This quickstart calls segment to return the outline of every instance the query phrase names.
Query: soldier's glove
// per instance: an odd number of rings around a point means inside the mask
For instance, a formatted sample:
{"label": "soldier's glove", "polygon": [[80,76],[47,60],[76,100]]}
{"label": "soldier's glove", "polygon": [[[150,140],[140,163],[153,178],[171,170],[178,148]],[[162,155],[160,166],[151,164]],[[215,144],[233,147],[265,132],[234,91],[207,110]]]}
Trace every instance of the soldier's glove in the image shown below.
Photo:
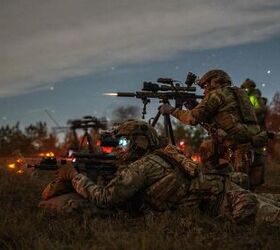
{"label": "soldier's glove", "polygon": [[59,178],[63,181],[72,181],[72,179],[79,173],[71,166],[65,166],[61,168],[57,171],[57,177]]}
{"label": "soldier's glove", "polygon": [[159,107],[159,112],[160,110],[161,114],[165,115],[166,114],[170,115],[171,114],[175,111],[176,108],[175,108],[168,104],[164,104]]}
{"label": "soldier's glove", "polygon": [[66,193],[73,192],[73,188],[70,182],[68,181],[63,181],[59,178],[57,178],[54,180],[46,186],[42,193],[42,198],[43,200],[47,200],[53,197],[58,196],[59,196]]}

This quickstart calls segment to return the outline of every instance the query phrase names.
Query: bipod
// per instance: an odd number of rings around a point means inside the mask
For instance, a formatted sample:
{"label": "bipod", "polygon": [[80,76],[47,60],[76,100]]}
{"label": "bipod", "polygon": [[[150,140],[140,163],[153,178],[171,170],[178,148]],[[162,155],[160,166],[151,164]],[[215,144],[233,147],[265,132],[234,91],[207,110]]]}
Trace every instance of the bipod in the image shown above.
{"label": "bipod", "polygon": [[93,144],[91,136],[88,132],[88,129],[85,128],[84,131],[84,133],[81,141],[79,147],[79,151],[81,150],[84,143],[86,140],[86,142],[88,146],[89,153],[93,153]]}
{"label": "bipod", "polygon": [[[169,114],[165,114],[163,115],[164,121],[164,126],[165,136],[170,139],[171,143],[174,145],[176,145],[174,134],[172,126],[171,119]],[[158,121],[162,114],[159,110],[154,118],[152,118],[152,123],[150,124],[154,127],[155,127]]]}

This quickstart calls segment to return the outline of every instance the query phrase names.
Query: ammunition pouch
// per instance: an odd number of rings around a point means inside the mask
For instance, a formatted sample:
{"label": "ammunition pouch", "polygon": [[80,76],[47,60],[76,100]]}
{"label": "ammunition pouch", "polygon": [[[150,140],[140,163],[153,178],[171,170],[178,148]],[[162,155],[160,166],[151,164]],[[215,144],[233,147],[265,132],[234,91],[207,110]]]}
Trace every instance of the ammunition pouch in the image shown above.
{"label": "ammunition pouch", "polygon": [[250,169],[252,165],[254,155],[253,154],[253,149],[250,143],[246,143],[246,144],[235,145],[234,147],[228,149],[232,152],[231,153],[229,156],[229,160],[232,164],[234,171],[239,172],[246,173],[244,174],[249,174]]}
{"label": "ammunition pouch", "polygon": [[169,207],[168,201],[177,190],[179,187],[179,185],[176,174],[174,172],[170,172],[164,177],[150,186],[146,191],[145,194],[145,199],[152,208],[156,210],[161,211],[168,209]]}
{"label": "ammunition pouch", "polygon": [[233,92],[238,103],[240,113],[241,113],[244,125],[245,124],[257,124],[257,119],[254,111],[250,103],[248,96],[244,90],[240,88],[236,87],[232,87]]}

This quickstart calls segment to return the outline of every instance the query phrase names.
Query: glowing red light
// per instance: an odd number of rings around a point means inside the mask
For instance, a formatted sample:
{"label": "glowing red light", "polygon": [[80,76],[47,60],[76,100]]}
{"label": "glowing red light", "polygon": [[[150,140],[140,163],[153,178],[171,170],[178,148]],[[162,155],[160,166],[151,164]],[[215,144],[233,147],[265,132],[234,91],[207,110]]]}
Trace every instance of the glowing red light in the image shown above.
{"label": "glowing red light", "polygon": [[103,153],[105,153],[109,154],[113,152],[113,147],[110,147],[102,146],[101,149]]}
{"label": "glowing red light", "polygon": [[201,159],[200,155],[196,154],[191,157],[191,158],[194,162],[199,163],[201,163]]}

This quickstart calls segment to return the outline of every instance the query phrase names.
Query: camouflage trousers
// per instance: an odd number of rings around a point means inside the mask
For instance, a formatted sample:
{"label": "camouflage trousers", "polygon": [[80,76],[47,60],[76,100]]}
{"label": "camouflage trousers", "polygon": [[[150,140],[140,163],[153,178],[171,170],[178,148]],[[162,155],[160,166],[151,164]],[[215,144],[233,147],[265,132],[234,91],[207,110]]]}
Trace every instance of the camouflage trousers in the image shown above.
{"label": "camouflage trousers", "polygon": [[248,143],[244,144],[242,144],[231,147],[229,147],[226,151],[226,153],[225,158],[228,159],[232,166],[235,172],[240,172],[245,173],[249,175],[253,160],[253,150],[252,146]]}
{"label": "camouflage trousers", "polygon": [[253,191],[256,187],[264,183],[264,172],[265,166],[262,148],[254,148],[249,144],[242,144],[237,146],[232,149],[229,148],[227,152],[226,157],[228,159],[232,166],[234,171],[244,173],[248,175],[249,179],[249,183],[248,188]]}
{"label": "camouflage trousers", "polygon": [[257,197],[258,203],[258,207],[256,217],[256,222],[259,223],[263,223],[263,222],[271,224],[271,225],[280,226],[280,194],[273,194],[264,193],[260,194],[255,194],[256,199]]}
{"label": "camouflage trousers", "polygon": [[195,179],[192,183],[190,190],[191,194],[188,200],[189,205],[196,205],[199,209],[212,217],[216,217],[229,220],[235,223],[241,223],[253,220],[257,212],[257,200],[255,196],[250,191],[243,189],[237,185],[231,182],[228,177],[223,176],[216,174],[206,174],[201,178]]}
{"label": "camouflage trousers", "polygon": [[[253,222],[261,223],[265,222],[274,225],[280,226],[280,194],[256,194],[244,189],[232,182],[227,177],[216,174],[205,174],[199,177],[193,179],[189,188],[189,193],[186,198],[179,203],[184,207],[196,208],[205,213],[213,217],[225,218],[236,223]],[[43,209],[56,211],[65,214],[73,214],[85,216],[105,216],[112,215],[114,211],[97,208],[93,203],[74,192],[69,190],[67,194],[65,188],[62,193],[63,185],[59,180],[55,180],[46,187],[43,193],[43,201],[39,202],[39,207]]]}
{"label": "camouflage trousers", "polygon": [[188,201],[188,205],[196,206],[201,210],[212,216],[221,218],[225,218],[236,223],[245,223],[249,222],[264,223],[268,223],[275,226],[280,226],[280,194],[274,194],[266,193],[256,194],[244,189],[221,176],[215,175],[204,175],[203,179],[197,179],[192,183],[191,188],[192,193]]}

